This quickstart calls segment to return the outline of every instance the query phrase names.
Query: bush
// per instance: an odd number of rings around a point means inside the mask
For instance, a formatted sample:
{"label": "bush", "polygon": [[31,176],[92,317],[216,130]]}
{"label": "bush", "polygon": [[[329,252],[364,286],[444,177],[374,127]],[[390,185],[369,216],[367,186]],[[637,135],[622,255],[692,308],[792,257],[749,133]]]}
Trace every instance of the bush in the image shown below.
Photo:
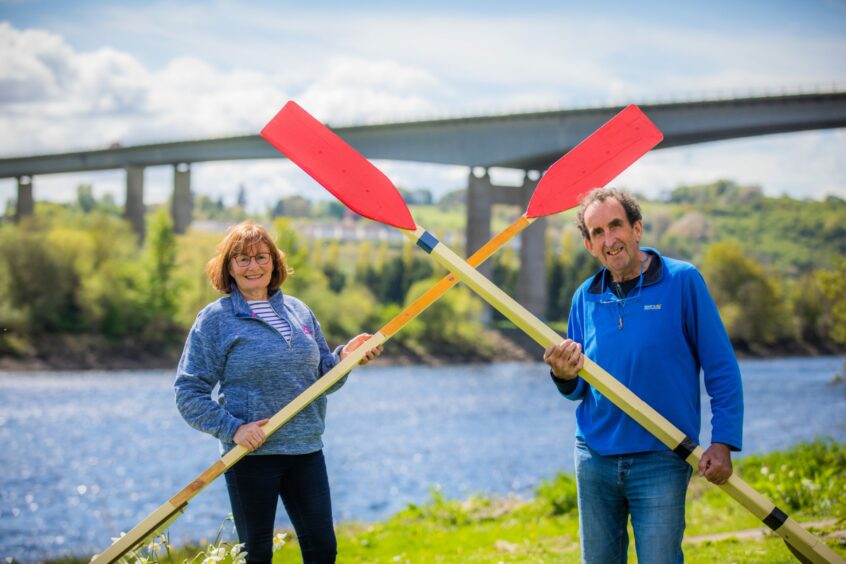
{"label": "bush", "polygon": [[[412,323],[403,330],[407,333],[405,339],[429,350],[445,349],[450,350],[478,351],[487,352],[489,345],[483,337],[484,327],[481,321],[482,303],[473,296],[472,292],[462,285],[452,288],[444,295],[421,314],[418,321]],[[440,280],[439,278],[430,278],[416,283],[410,287],[405,300],[406,305],[410,304]]]}
{"label": "bush", "polygon": [[769,276],[760,265],[747,255],[739,243],[727,241],[712,245],[705,254],[702,266],[702,273],[707,282],[727,330],[732,339],[748,343],[760,343],[771,344],[791,333],[788,327],[788,317],[782,297],[782,291],[777,279]]}
{"label": "bush", "polygon": [[578,506],[578,502],[577,489],[575,479],[571,476],[563,473],[559,473],[550,480],[542,481],[536,489],[535,493],[538,499],[542,501],[549,506],[549,511],[551,515],[565,515],[576,510]]}
{"label": "bush", "polygon": [[818,440],[811,443],[800,444],[786,451],[742,458],[737,463],[739,474],[757,490],[780,506],[794,510],[806,510],[819,515],[841,517],[846,516],[846,444],[838,444],[828,440]]}
{"label": "bush", "polygon": [[7,305],[6,315],[14,319],[22,316],[25,321],[23,329],[27,334],[36,335],[45,333],[78,330],[81,315],[77,297],[79,278],[75,270],[73,257],[63,253],[61,249],[52,246],[42,232],[34,229],[9,227],[0,231],[0,270],[5,271],[4,282],[5,286],[1,292]]}

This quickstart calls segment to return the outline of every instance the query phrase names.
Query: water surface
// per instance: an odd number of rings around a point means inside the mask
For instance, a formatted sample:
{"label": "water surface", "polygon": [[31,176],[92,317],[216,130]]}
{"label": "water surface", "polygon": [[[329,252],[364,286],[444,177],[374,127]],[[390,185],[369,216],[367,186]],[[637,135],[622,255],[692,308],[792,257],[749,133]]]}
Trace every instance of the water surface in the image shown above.
{"label": "water surface", "polygon": [[[218,458],[217,441],[186,426],[173,406],[172,371],[0,373],[0,469],[0,558],[12,556],[23,562],[69,554],[89,554],[102,550],[119,531],[126,531],[181,489]],[[377,521],[413,503],[425,502],[432,487],[440,487],[449,498],[479,493],[531,495],[537,483],[559,471],[571,472],[575,404],[559,396],[542,364],[504,364],[438,367],[375,367],[355,370],[346,386],[330,397],[325,447],[336,520]],[[829,384],[843,365],[843,357],[742,361],[746,403],[744,453],[768,452],[825,435],[846,443],[846,386]],[[229,510],[222,478],[195,497],[170,532],[175,543],[212,537]],[[705,407],[702,443],[707,443],[709,414]],[[289,526],[281,509],[277,517],[278,526]]]}

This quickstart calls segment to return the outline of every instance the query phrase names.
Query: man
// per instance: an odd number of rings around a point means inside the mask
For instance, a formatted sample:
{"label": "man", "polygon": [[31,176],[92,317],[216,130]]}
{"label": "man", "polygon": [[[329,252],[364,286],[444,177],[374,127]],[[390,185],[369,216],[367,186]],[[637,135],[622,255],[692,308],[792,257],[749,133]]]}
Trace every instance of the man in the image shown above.
{"label": "man", "polygon": [[644,230],[638,201],[625,192],[607,188],[590,192],[579,209],[577,220],[586,248],[604,267],[580,286],[573,297],[568,324],[568,339],[546,350],[544,357],[561,394],[578,403],[575,457],[583,561],[601,563],[625,562],[628,547],[627,520],[631,516],[638,562],[684,562],[681,546],[685,523],[685,494],[692,470],[689,465],[577,375],[584,362],[582,351],[697,443],[700,425],[700,368],[704,371],[704,384],[712,403],[712,443],[700,460],[699,473],[715,484],[724,484],[732,473],[731,450],[741,450],[743,404],[740,374],[734,353],[713,301],[699,272],[690,264],[662,256],[655,250],[638,246]]}

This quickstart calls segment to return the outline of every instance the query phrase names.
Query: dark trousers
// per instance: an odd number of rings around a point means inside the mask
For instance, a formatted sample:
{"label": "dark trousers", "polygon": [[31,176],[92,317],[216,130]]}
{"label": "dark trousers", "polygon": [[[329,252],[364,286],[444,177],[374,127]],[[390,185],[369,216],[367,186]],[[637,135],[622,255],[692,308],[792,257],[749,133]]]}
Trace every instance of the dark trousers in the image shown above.
{"label": "dark trousers", "polygon": [[240,542],[246,543],[247,563],[270,563],[272,559],[273,529],[278,499],[281,497],[288,515],[294,527],[305,563],[334,563],[337,552],[336,540],[333,526],[330,493],[323,451],[302,455],[262,455],[246,456],[225,474],[234,519]]}

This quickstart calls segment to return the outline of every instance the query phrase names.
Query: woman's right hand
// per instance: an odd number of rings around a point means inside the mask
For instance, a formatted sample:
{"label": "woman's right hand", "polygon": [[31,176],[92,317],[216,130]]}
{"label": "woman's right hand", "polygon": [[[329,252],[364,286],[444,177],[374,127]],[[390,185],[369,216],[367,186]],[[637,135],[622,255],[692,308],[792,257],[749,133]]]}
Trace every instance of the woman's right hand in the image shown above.
{"label": "woman's right hand", "polygon": [[264,431],[261,427],[269,421],[269,418],[258,421],[241,425],[236,431],[233,437],[233,441],[237,444],[251,451],[255,450],[262,445],[266,438]]}

